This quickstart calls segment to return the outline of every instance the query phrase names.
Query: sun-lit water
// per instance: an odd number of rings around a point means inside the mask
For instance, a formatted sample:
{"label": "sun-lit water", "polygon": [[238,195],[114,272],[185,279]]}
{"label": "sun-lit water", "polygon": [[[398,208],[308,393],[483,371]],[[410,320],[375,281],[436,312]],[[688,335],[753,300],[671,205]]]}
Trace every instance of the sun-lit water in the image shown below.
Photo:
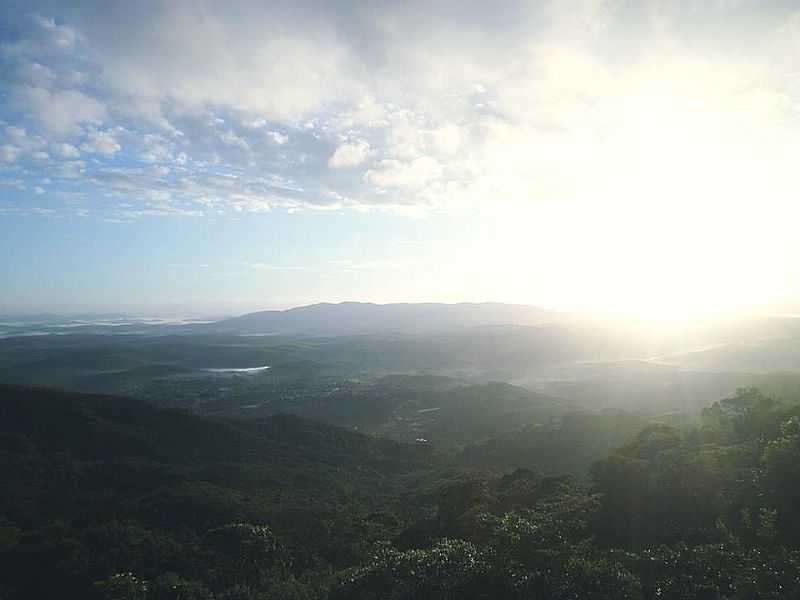
{"label": "sun-lit water", "polygon": [[259,366],[261,367],[239,368],[209,368],[203,369],[203,371],[213,373],[241,373],[245,374],[262,372],[270,369],[270,366]]}

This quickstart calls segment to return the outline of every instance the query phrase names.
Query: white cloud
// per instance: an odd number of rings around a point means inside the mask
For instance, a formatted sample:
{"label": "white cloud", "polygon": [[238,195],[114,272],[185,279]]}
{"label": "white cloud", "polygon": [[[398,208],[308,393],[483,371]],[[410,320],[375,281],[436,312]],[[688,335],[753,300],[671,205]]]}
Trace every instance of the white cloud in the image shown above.
{"label": "white cloud", "polygon": [[436,159],[426,156],[421,156],[407,163],[392,159],[382,161],[377,168],[367,171],[366,177],[369,182],[380,188],[419,189],[439,177],[442,173],[442,166]]}
{"label": "white cloud", "polygon": [[51,42],[60,48],[65,49],[70,49],[74,47],[78,37],[75,31],[71,28],[62,24],[56,24],[55,19],[39,16],[35,19],[39,25],[49,36]]}
{"label": "white cloud", "polygon": [[337,169],[342,168],[354,167],[364,162],[368,156],[369,150],[369,144],[363,141],[349,142],[339,145],[328,161],[329,167]]}
{"label": "white cloud", "polygon": [[51,90],[43,87],[21,86],[12,91],[13,104],[20,110],[25,110],[42,126],[47,133],[57,138],[61,138],[78,134],[82,124],[87,123],[98,125],[108,118],[105,105],[96,99],[76,90]]}
{"label": "white cloud", "polygon": [[306,270],[306,268],[301,266],[280,265],[261,262],[246,262],[241,265],[247,268],[255,270],[280,271],[295,271]]}
{"label": "white cloud", "polygon": [[45,193],[45,189],[40,186],[35,186],[34,189],[35,194],[40,195]]}
{"label": "white cloud", "polygon": [[277,145],[282,145],[288,142],[288,136],[276,131],[269,131],[267,134],[270,139]]}
{"label": "white cloud", "polygon": [[[0,102],[20,122],[5,123],[0,160],[30,169],[29,184],[51,174],[55,187],[82,183],[118,202],[169,194],[170,202],[213,207],[218,211],[261,211],[279,208],[467,210],[561,200],[642,194],[666,181],[676,193],[679,180],[707,190],[716,179],[739,196],[759,178],[784,191],[790,188],[800,130],[800,89],[793,71],[800,56],[798,11],[748,2],[650,2],[640,6],[603,0],[519,2],[499,10],[487,3],[335,3],[308,0],[291,6],[243,0],[231,6],[180,0],[128,7],[124,21],[81,0],[69,4],[31,0],[30,11],[42,17],[21,25],[19,40],[3,44],[3,64],[9,66],[8,93]],[[120,161],[131,161],[127,173],[109,169]],[[81,163],[79,148],[93,156]]]}
{"label": "white cloud", "polygon": [[246,212],[261,213],[270,212],[274,208],[270,199],[253,195],[233,194],[230,198],[232,209],[237,212]]}
{"label": "white cloud", "polygon": [[225,145],[237,147],[243,150],[248,151],[250,150],[250,146],[245,139],[240,136],[236,135],[234,132],[229,130],[221,135],[220,139]]}
{"label": "white cloud", "polygon": [[0,160],[7,163],[12,163],[16,161],[20,153],[19,149],[13,146],[7,144],[0,146]]}
{"label": "white cloud", "polygon": [[143,137],[142,142],[145,150],[142,154],[142,160],[149,163],[156,162],[171,161],[173,156],[172,143],[166,138],[159,134],[148,134]]}
{"label": "white cloud", "polygon": [[458,126],[451,124],[444,124],[432,130],[430,133],[433,145],[441,154],[450,155],[455,155],[461,150],[463,139],[463,134]]}
{"label": "white cloud", "polygon": [[76,158],[80,156],[80,151],[74,146],[70,144],[66,143],[53,144],[52,148],[53,152],[60,156],[64,158]]}
{"label": "white cloud", "polygon": [[171,193],[166,190],[149,190],[144,193],[148,200],[155,202],[168,202],[171,198]]}
{"label": "white cloud", "polygon": [[39,152],[46,144],[44,139],[37,135],[29,135],[25,128],[17,126],[6,126],[3,136],[8,144],[17,149],[19,154],[27,153],[34,154]]}
{"label": "white cloud", "polygon": [[16,146],[24,146],[27,142],[27,134],[24,128],[13,126],[8,126],[5,130],[5,136],[8,142]]}
{"label": "white cloud", "polygon": [[92,153],[99,153],[107,155],[112,155],[121,150],[121,146],[116,139],[111,131],[91,130],[87,139],[81,146],[82,151]]}
{"label": "white cloud", "polygon": [[57,174],[64,179],[79,179],[86,173],[86,163],[82,161],[68,161],[60,164],[57,171]]}
{"label": "white cloud", "polygon": [[24,181],[20,178],[0,177],[0,186],[14,188],[21,191],[25,191],[27,189]]}

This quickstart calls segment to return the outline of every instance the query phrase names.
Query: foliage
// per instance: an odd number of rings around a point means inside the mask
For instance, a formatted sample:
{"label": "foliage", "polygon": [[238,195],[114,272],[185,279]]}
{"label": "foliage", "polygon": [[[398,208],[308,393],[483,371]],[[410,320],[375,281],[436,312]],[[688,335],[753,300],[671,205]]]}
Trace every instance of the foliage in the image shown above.
{"label": "foliage", "polygon": [[[0,386],[0,477],[5,485],[0,501],[0,598],[131,600],[379,600],[578,599],[582,598],[744,600],[800,597],[800,409],[781,405],[748,388],[711,406],[697,427],[645,426],[625,444],[593,464],[589,483],[563,474],[545,476],[523,465],[501,476],[489,471],[454,468],[438,454],[287,416],[241,423],[157,410],[136,401]],[[588,432],[611,427],[579,420],[563,431]]]}

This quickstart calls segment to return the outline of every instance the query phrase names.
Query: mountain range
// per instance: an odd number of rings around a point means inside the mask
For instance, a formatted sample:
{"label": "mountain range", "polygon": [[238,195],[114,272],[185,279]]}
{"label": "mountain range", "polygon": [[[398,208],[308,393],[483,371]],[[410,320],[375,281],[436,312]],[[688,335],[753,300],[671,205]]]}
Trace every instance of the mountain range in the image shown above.
{"label": "mountain range", "polygon": [[284,310],[259,311],[197,327],[203,329],[227,333],[253,334],[311,335],[326,336],[401,333],[416,334],[450,330],[466,327],[501,325],[537,325],[550,321],[557,313],[534,306],[496,303],[405,303],[383,304],[352,302],[321,303]]}

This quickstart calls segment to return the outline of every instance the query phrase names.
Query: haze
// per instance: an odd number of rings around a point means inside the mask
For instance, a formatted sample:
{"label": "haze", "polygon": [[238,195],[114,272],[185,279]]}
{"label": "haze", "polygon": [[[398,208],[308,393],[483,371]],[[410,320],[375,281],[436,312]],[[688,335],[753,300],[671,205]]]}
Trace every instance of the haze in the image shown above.
{"label": "haze", "polygon": [[800,0],[0,0],[0,600],[703,600],[800,599],[800,194]]}

